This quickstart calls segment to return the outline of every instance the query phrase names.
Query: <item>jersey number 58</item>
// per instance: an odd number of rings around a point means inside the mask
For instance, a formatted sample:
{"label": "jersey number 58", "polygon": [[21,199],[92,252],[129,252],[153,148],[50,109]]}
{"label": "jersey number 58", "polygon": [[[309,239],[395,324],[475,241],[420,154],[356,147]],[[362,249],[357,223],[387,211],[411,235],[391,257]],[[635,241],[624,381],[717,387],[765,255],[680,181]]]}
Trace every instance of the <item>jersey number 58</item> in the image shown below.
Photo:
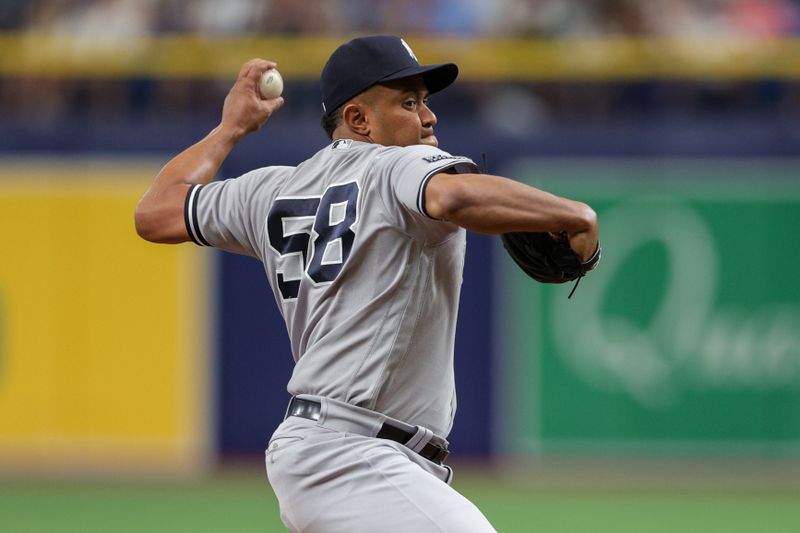
{"label": "jersey number 58", "polygon": [[358,217],[358,205],[359,187],[356,182],[330,186],[321,196],[298,197],[280,197],[275,200],[267,217],[267,226],[269,245],[281,258],[277,270],[277,286],[284,300],[296,299],[304,273],[316,285],[331,283],[339,274],[352,249],[355,234],[352,228]]}

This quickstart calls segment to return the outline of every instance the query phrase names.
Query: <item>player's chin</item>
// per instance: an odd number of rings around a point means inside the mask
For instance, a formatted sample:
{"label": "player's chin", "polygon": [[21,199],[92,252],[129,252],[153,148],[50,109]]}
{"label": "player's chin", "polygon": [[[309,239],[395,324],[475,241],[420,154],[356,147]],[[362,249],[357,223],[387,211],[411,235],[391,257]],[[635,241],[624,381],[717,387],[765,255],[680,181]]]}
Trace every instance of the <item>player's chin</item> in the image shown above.
{"label": "player's chin", "polygon": [[427,135],[429,136],[421,137],[420,142],[420,144],[423,144],[435,147],[438,147],[438,140],[435,135]]}

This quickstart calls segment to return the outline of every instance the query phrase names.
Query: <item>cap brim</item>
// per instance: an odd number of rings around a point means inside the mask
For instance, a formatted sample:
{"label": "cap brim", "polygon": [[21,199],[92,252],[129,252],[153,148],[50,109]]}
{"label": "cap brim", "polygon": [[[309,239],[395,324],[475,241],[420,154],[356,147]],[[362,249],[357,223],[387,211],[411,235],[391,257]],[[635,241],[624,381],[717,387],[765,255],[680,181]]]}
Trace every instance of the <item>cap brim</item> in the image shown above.
{"label": "cap brim", "polygon": [[382,78],[379,82],[389,81],[422,75],[427,88],[430,93],[435,93],[447,87],[454,82],[458,75],[458,66],[452,63],[418,66],[406,68],[394,73],[389,76]]}

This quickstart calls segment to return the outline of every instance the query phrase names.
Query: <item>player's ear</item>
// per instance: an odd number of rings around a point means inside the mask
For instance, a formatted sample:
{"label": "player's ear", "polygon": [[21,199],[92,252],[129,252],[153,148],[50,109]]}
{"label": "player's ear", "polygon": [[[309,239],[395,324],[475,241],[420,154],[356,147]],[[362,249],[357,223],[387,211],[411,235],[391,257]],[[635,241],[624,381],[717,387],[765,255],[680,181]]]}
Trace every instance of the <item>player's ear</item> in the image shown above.
{"label": "player's ear", "polygon": [[343,121],[351,131],[363,135],[368,136],[370,132],[369,120],[362,103],[349,103],[343,108],[342,113]]}

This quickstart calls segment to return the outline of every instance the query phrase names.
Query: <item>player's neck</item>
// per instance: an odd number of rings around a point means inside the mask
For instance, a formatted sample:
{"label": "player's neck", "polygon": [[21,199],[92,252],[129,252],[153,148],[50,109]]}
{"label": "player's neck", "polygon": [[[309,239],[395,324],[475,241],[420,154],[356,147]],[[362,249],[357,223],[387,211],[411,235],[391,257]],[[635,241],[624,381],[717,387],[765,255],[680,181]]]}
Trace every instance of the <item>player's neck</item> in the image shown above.
{"label": "player's neck", "polygon": [[342,128],[339,130],[335,131],[332,137],[332,141],[343,139],[349,139],[353,140],[367,143],[376,144],[369,135],[364,135]]}

